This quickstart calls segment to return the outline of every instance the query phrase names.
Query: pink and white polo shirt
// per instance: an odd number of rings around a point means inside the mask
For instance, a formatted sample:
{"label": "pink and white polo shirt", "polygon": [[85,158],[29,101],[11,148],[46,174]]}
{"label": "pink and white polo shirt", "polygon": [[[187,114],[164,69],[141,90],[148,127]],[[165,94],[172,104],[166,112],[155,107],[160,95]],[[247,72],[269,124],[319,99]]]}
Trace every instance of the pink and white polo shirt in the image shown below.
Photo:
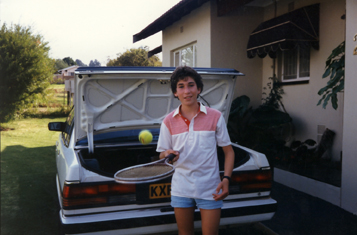
{"label": "pink and white polo shirt", "polygon": [[162,152],[168,149],[172,149],[181,153],[178,161],[174,162],[175,168],[175,172],[172,179],[171,194],[175,196],[194,198],[210,200],[214,200],[212,195],[220,182],[219,170],[216,145],[223,147],[231,144],[226,125],[222,114],[217,110],[204,106],[200,103],[200,110],[188,125],[179,114],[180,106],[175,110],[166,116],[161,125],[157,148],[157,152]]}

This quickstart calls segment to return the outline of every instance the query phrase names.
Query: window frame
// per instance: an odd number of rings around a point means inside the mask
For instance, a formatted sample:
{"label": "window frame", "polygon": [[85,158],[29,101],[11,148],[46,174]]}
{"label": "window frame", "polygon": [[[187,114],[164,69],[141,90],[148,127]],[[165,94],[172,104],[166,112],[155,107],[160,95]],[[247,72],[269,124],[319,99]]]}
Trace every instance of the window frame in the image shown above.
{"label": "window frame", "polygon": [[[176,49],[172,51],[173,59],[173,66],[176,67],[186,65],[192,67],[197,67],[197,43],[195,42],[196,43],[191,43]],[[182,54],[183,50],[188,49],[186,48],[192,47],[192,60],[193,64],[192,65],[188,64],[184,64],[182,58]],[[179,63],[176,63],[177,58],[176,55],[178,55],[178,59]]]}
{"label": "window frame", "polygon": [[[284,75],[284,71],[286,70],[285,58],[286,54],[291,52],[293,51],[291,50],[281,51],[278,54],[278,64],[277,62],[278,70],[278,77],[282,83],[286,84],[290,83],[303,82],[307,82],[310,80],[311,64],[311,48],[309,47],[303,47],[297,46],[297,47],[293,49],[294,50],[296,50],[296,65],[295,63],[296,77],[294,78],[290,78],[286,79]],[[308,71],[302,71],[301,64],[302,57],[302,49],[305,49],[308,54],[307,55],[309,58]],[[308,76],[301,75],[301,73],[308,73]]]}

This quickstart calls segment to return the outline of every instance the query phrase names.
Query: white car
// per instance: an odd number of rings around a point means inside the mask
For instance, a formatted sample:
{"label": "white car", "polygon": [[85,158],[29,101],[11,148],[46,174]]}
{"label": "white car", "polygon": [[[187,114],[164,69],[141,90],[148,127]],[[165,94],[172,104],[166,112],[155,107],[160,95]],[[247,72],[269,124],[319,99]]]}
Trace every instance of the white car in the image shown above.
{"label": "white car", "polygon": [[[59,215],[64,234],[154,234],[177,230],[173,209],[170,205],[170,178],[148,184],[121,184],[115,182],[114,175],[117,171],[126,167],[157,160],[159,155],[156,151],[156,146],[161,122],[166,115],[181,103],[173,96],[170,87],[169,79],[175,68],[169,67],[80,67],[75,72],[75,87],[74,108],[65,122],[49,123],[49,130],[62,131],[56,144],[57,186],[60,209]],[[229,225],[255,222],[272,219],[278,203],[270,197],[272,182],[272,172],[265,155],[232,143],[235,153],[235,162],[229,196],[225,199],[221,214],[220,225]],[[199,99],[203,104],[221,111],[227,123],[236,77],[244,75],[233,69],[195,68],[203,78],[204,88]],[[153,134],[153,142],[148,145],[142,145],[137,138],[142,129],[149,129]],[[224,158],[222,148],[217,148],[221,174],[223,174]],[[195,210],[195,228],[200,228],[200,212]]]}

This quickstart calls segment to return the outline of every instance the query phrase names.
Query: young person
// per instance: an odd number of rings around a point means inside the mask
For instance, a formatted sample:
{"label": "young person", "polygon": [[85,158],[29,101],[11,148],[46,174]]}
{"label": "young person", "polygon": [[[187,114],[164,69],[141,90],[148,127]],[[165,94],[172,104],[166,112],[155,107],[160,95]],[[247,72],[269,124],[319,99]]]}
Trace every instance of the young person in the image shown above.
{"label": "young person", "polygon": [[[218,234],[222,201],[228,194],[230,177],[233,169],[234,161],[234,153],[223,116],[219,111],[205,106],[201,103],[197,101],[198,96],[202,91],[203,87],[202,78],[193,68],[186,67],[178,67],[173,73],[171,77],[171,88],[174,96],[180,100],[181,104],[178,108],[166,116],[162,123],[158,142],[157,151],[160,152],[160,158],[163,158],[173,152],[176,156],[173,160],[175,167],[175,172],[172,178],[171,195],[171,206],[174,207],[176,221],[180,235],[194,234],[194,214],[195,206],[200,209],[203,234]],[[222,148],[225,155],[224,178],[220,179],[216,145],[223,147]]]}

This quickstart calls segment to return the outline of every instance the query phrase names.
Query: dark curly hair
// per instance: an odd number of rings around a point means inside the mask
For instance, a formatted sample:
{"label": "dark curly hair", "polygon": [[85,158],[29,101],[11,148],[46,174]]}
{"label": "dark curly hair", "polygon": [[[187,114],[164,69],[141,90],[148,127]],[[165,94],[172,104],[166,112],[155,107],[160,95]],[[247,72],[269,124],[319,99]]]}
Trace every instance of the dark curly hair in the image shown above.
{"label": "dark curly hair", "polygon": [[198,88],[202,93],[203,87],[202,77],[192,68],[187,66],[179,66],[181,67],[177,67],[171,76],[170,80],[172,93],[176,93],[177,84],[180,80],[184,80],[188,77],[190,77],[194,80]]}

